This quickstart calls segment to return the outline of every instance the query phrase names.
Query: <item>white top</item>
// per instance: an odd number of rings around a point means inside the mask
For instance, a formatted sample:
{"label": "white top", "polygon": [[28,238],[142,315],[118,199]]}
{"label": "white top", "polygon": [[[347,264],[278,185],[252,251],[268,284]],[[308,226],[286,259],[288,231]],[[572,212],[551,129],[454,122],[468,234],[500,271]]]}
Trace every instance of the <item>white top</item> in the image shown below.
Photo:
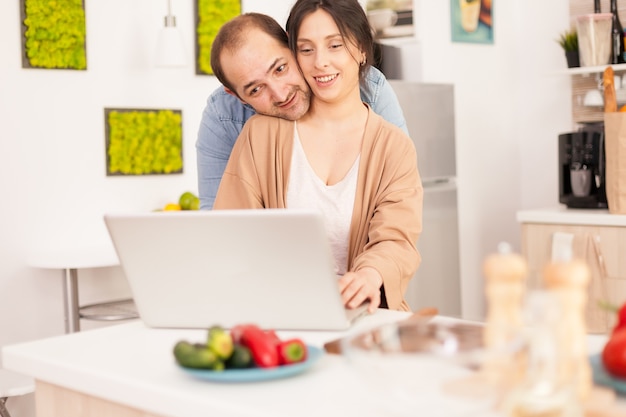
{"label": "white top", "polygon": [[576,225],[607,226],[626,226],[626,215],[610,214],[608,210],[604,209],[570,209],[563,205],[561,206],[531,210],[523,210],[517,212],[517,221],[521,223],[532,223],[553,224]]}
{"label": "white top", "polygon": [[323,214],[326,229],[335,263],[335,274],[342,277],[347,271],[348,242],[356,189],[360,156],[356,159],[350,170],[340,182],[332,185],[326,185],[317,175],[309,163],[301,142],[296,128],[294,128],[294,142],[287,195],[287,208],[315,208]]}

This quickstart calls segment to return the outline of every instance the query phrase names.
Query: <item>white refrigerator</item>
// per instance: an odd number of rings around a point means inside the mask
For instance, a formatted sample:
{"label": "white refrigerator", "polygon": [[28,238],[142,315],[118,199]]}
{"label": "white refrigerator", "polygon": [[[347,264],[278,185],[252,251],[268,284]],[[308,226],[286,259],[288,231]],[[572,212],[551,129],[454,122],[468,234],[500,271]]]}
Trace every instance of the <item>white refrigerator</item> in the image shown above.
{"label": "white refrigerator", "polygon": [[416,243],[423,260],[410,284],[406,296],[407,301],[413,310],[425,307],[436,307],[442,315],[461,317],[461,298],[458,215],[456,172],[454,97],[454,86],[449,84],[430,84],[401,80],[389,80],[397,95],[406,120],[409,133],[417,149],[418,165],[424,189],[423,218],[423,232]]}

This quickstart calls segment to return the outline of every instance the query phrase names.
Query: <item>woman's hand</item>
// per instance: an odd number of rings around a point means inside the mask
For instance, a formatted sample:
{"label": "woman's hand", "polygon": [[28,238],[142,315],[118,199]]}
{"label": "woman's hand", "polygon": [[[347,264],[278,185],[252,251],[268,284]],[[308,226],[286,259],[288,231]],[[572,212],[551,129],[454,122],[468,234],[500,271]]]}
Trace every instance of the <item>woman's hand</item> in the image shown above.
{"label": "woman's hand", "polygon": [[368,310],[372,314],[379,306],[381,301],[380,296],[380,288],[383,283],[382,277],[375,268],[366,267],[354,272],[348,272],[339,279],[339,286],[344,305],[348,308],[356,308],[364,302],[369,299],[370,303]]}

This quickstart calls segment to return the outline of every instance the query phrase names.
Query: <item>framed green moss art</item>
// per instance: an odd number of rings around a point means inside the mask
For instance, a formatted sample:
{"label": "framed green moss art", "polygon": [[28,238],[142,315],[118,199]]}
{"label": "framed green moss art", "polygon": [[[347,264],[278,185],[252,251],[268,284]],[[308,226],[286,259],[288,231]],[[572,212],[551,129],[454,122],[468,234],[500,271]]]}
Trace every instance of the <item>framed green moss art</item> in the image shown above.
{"label": "framed green moss art", "polygon": [[214,75],[210,63],[210,58],[211,46],[216,35],[222,25],[233,18],[241,14],[241,0],[194,0],[196,23],[196,35],[195,39],[196,53],[196,74],[203,75]]}
{"label": "framed green moss art", "polygon": [[22,68],[62,69],[85,70],[87,66],[86,53],[86,29],[84,5],[83,0],[20,0],[22,36]]}
{"label": "framed green moss art", "polygon": [[178,110],[112,109],[106,108],[105,113],[106,163],[107,175],[135,175],[174,174],[183,172],[182,135],[182,111]]}

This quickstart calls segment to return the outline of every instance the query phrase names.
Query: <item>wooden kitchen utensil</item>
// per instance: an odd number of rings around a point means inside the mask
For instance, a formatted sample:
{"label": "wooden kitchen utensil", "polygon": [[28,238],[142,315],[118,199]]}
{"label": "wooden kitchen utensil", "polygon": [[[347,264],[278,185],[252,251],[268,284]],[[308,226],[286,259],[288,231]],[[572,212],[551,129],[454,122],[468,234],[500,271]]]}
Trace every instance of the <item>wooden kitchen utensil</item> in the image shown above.
{"label": "wooden kitchen utensil", "polygon": [[590,269],[584,261],[579,259],[553,261],[544,268],[544,283],[546,288],[554,293],[559,303],[561,315],[557,338],[559,356],[562,362],[558,366],[563,381],[572,381],[579,399],[583,402],[589,398],[593,384],[591,367],[588,358],[588,354],[586,346],[586,336],[587,332],[585,320],[585,310],[587,302],[587,290],[590,280]]}
{"label": "wooden kitchen utensil", "polygon": [[[428,307],[415,311],[410,317],[400,322],[411,322],[416,321],[429,320],[438,314],[438,309],[433,307]],[[324,344],[324,348],[327,353],[336,354],[342,354],[341,345],[344,338],[339,338]]]}
{"label": "wooden kitchen utensil", "polygon": [[617,103],[615,87],[614,82],[614,72],[612,67],[608,66],[603,73],[604,100],[604,110],[606,113],[613,112],[617,112]]}
{"label": "wooden kitchen utensil", "polygon": [[486,350],[485,359],[481,370],[488,380],[498,384],[504,377],[512,383],[521,379],[525,360],[517,355],[511,356],[510,348],[515,340],[520,334],[523,325],[522,308],[528,270],[526,260],[519,254],[513,253],[509,244],[503,242],[498,247],[498,252],[490,255],[485,260],[483,266],[485,277],[485,292],[487,303],[487,314],[484,335],[484,343]]}

